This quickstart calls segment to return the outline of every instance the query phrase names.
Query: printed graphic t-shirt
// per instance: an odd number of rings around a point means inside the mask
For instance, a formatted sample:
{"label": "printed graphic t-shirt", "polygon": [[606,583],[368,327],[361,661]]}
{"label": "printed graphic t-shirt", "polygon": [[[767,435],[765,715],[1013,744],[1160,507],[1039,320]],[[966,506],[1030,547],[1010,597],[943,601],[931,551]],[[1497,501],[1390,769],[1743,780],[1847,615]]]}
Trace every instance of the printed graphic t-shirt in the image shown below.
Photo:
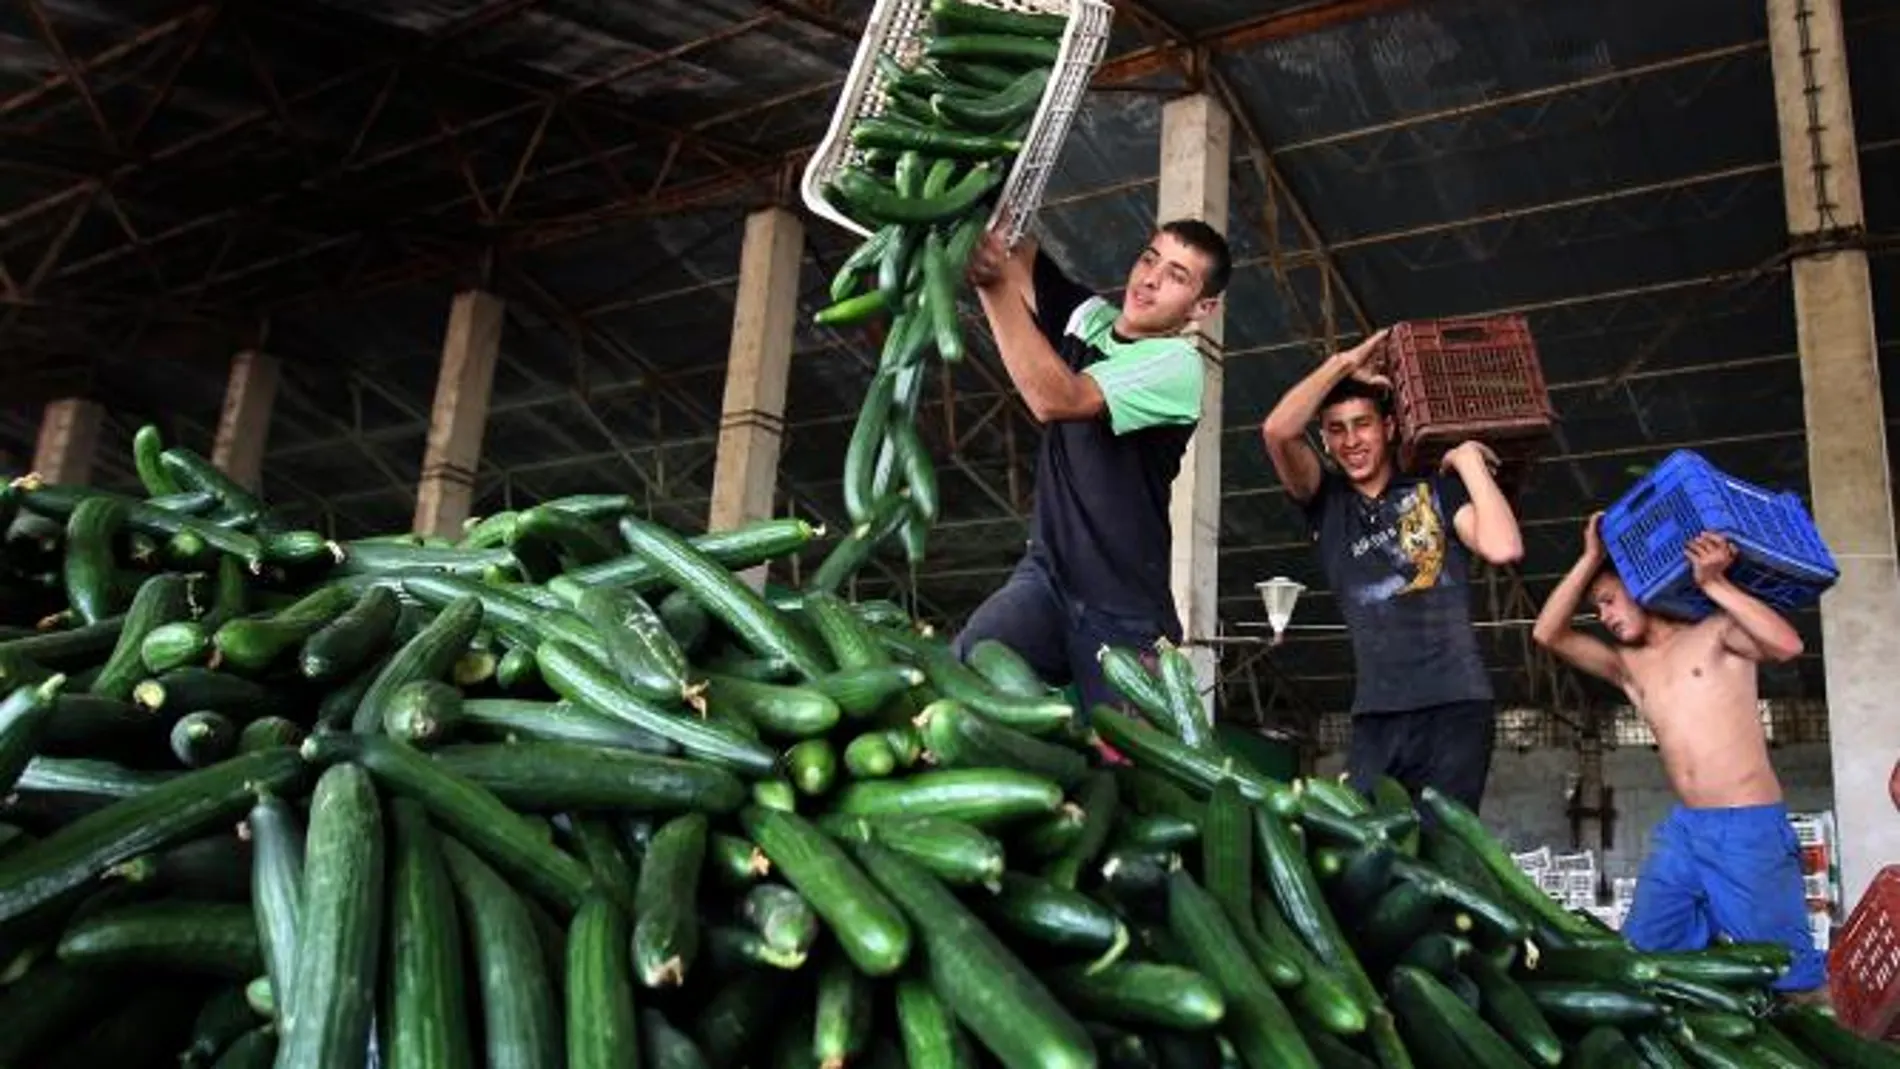
{"label": "printed graphic t-shirt", "polygon": [[1404,712],[1453,702],[1491,700],[1493,693],[1470,621],[1469,552],[1455,532],[1453,518],[1470,497],[1457,476],[1396,477],[1377,499],[1361,496],[1344,476],[1328,470],[1317,493],[1304,506],[1329,585],[1334,590],[1352,640],[1356,680],[1354,714]]}
{"label": "printed graphic t-shirt", "polygon": [[1034,268],[1037,320],[1041,331],[1069,367],[1093,378],[1104,395],[1106,412],[1096,419],[1052,422],[1044,427],[1037,464],[1032,550],[1046,559],[1065,594],[1089,607],[1150,620],[1170,637],[1179,638],[1179,623],[1170,588],[1171,531],[1169,521],[1170,488],[1201,412],[1203,368],[1197,348],[1185,338],[1125,339],[1113,330],[1120,309],[1067,278],[1052,259],[1039,254]]}

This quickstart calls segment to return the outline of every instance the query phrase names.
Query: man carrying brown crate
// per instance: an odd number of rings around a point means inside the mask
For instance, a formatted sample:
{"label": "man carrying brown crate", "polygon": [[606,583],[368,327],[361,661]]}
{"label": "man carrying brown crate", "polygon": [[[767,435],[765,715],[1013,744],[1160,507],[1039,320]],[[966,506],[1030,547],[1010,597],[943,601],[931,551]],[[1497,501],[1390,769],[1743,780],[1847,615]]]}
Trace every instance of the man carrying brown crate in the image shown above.
{"label": "man carrying brown crate", "polygon": [[[1396,471],[1396,424],[1390,408],[1390,384],[1371,364],[1387,334],[1382,330],[1352,349],[1333,355],[1283,396],[1261,428],[1270,460],[1289,497],[1302,508],[1352,641],[1356,677],[1348,771],[1353,786],[1368,792],[1381,775],[1393,777],[1415,795],[1429,784],[1476,811],[1489,773],[1495,714],[1493,693],[1470,620],[1470,557],[1505,566],[1521,558],[1522,543],[1515,516],[1495,480],[1496,456],[1480,442],[1465,442],[1447,453],[1434,474],[1409,476]],[[1338,467],[1329,471],[1304,435],[1316,417],[1325,451]]]}
{"label": "man carrying brown crate", "polygon": [[[1825,965],[1809,934],[1797,842],[1768,753],[1758,706],[1758,665],[1791,660],[1803,651],[1801,636],[1772,608],[1731,581],[1726,573],[1738,556],[1733,544],[1718,535],[1702,533],[1685,547],[1695,583],[1718,610],[1694,624],[1649,613],[1631,595],[1609,561],[1599,532],[1601,512],[1586,521],[1583,553],[1545,603],[1533,631],[1534,640],[1573,666],[1619,687],[1652,728],[1668,778],[1680,802],[1657,828],[1623,932],[1639,950],[1701,950],[1720,934],[1738,942],[1776,942],[1790,947],[1793,964],[1775,986],[1786,992],[1813,992],[1825,985]],[[1571,622],[1586,599],[1617,643],[1613,645],[1574,629]]]}

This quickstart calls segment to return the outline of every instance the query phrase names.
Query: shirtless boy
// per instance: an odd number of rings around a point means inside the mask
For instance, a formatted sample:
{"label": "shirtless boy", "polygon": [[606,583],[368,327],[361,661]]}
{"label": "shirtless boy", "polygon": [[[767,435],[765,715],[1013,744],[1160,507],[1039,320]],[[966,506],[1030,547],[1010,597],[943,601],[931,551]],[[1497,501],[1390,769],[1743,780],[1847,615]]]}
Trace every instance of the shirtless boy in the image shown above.
{"label": "shirtless boy", "polygon": [[[1584,552],[1544,605],[1533,631],[1534,640],[1575,667],[1620,687],[1652,728],[1678,804],[1657,828],[1623,933],[1642,950],[1699,950],[1720,934],[1738,942],[1779,942],[1793,950],[1793,963],[1775,987],[1785,992],[1808,992],[1825,987],[1825,965],[1809,934],[1795,838],[1759,721],[1757,665],[1799,656],[1803,641],[1785,618],[1726,578],[1737,552],[1725,538],[1704,532],[1686,548],[1696,584],[1718,610],[1694,624],[1647,613],[1610,567],[1599,533],[1600,513],[1586,524]],[[1612,645],[1573,629],[1570,623],[1586,597],[1618,644]]]}

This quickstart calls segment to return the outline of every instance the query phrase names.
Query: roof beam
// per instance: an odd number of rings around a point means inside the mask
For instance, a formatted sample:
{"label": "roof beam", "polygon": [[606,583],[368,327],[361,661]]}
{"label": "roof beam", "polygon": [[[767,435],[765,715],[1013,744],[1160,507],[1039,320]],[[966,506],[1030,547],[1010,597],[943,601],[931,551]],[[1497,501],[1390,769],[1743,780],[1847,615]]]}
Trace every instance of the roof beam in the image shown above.
{"label": "roof beam", "polygon": [[[1240,50],[1260,44],[1311,34],[1376,15],[1415,6],[1417,0],[1321,0],[1297,8],[1253,17],[1201,35],[1173,31],[1170,40],[1109,59],[1098,68],[1093,84],[1104,86],[1124,85],[1159,75],[1192,69],[1196,52],[1215,54]],[[1120,0],[1119,7],[1142,11],[1142,5]]]}

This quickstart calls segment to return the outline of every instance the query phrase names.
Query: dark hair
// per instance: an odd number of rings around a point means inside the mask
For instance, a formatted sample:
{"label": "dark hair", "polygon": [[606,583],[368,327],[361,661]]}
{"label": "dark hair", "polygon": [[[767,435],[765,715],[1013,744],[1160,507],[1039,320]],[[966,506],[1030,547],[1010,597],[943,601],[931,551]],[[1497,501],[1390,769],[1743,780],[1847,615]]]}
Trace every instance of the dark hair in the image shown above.
{"label": "dark hair", "polygon": [[1208,298],[1220,295],[1228,285],[1232,272],[1232,260],[1228,243],[1218,231],[1204,221],[1193,219],[1179,219],[1164,223],[1158,232],[1169,234],[1184,244],[1204,254],[1210,260],[1202,289],[1201,297]]}
{"label": "dark hair", "polygon": [[1389,391],[1356,378],[1348,377],[1336,384],[1323,398],[1319,409],[1322,413],[1335,406],[1356,399],[1372,400],[1382,416],[1390,416],[1392,412],[1392,399]]}

